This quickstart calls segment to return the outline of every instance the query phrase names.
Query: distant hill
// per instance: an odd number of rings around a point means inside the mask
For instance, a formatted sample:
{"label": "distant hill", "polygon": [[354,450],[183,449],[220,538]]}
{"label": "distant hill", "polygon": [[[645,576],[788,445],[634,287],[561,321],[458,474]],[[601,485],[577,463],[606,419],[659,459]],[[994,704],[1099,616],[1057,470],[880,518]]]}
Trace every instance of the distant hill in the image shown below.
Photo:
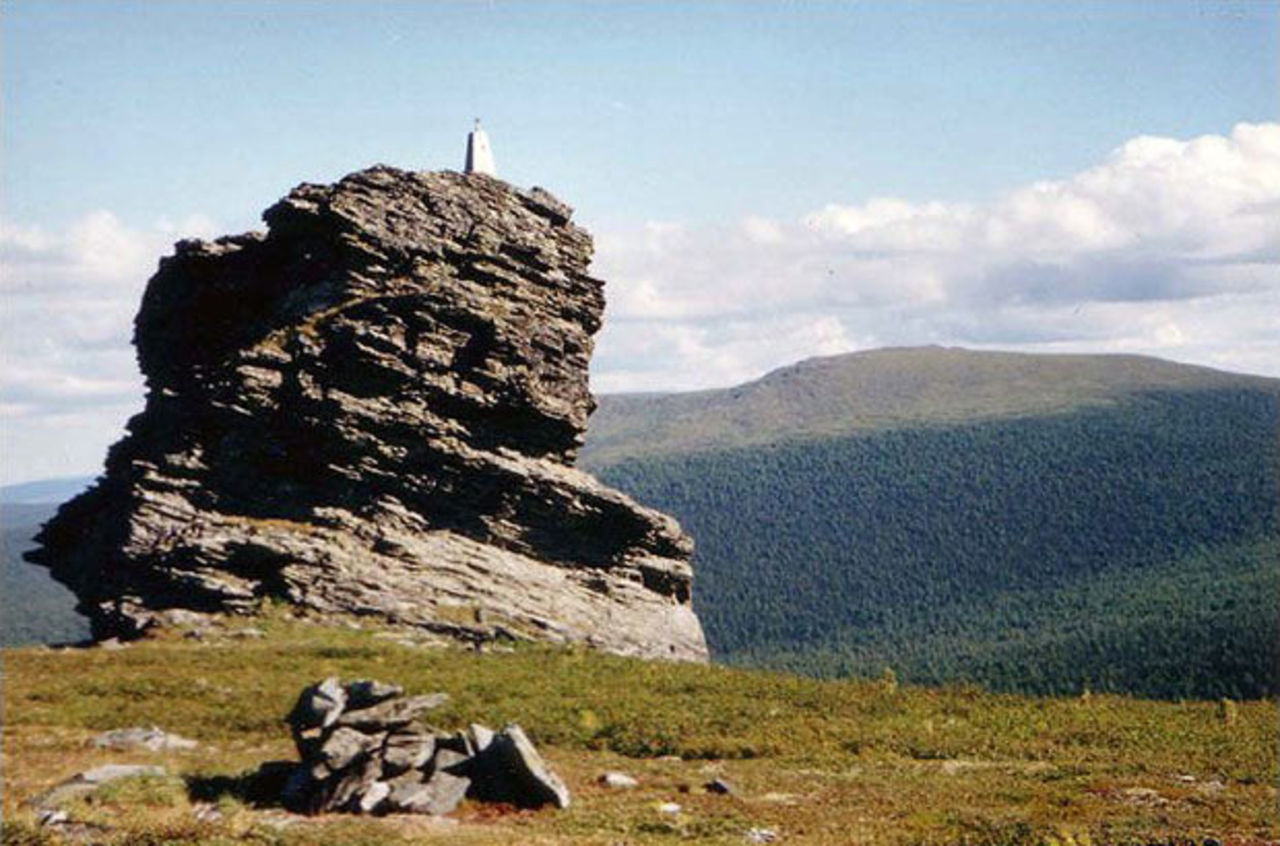
{"label": "distant hill", "polygon": [[33,481],[0,487],[0,508],[19,505],[45,505],[62,503],[84,490],[94,481],[92,476],[77,476]]}
{"label": "distant hill", "polygon": [[47,569],[24,562],[21,555],[33,546],[33,539],[41,524],[54,514],[58,502],[36,504],[13,501],[24,498],[24,491],[45,491],[52,496],[62,496],[68,488],[62,479],[38,487],[25,485],[0,489],[0,647],[82,640],[88,636],[87,620],[74,611],[75,598],[67,589],[53,580]]}
{"label": "distant hill", "polygon": [[975,680],[997,688],[1037,692],[1116,690],[1155,696],[1259,696],[1276,692],[1276,612],[1280,599],[1276,516],[1280,382],[1131,356],[1042,356],[929,348],[878,351],[802,362],[736,388],[685,394],[603,397],[582,461],[606,481],[677,517],[697,541],[695,602],[714,654],[726,661],[786,668],[821,675],[874,675],[888,665],[911,681]]}
{"label": "distant hill", "polygon": [[694,392],[603,395],[589,425],[588,438],[580,460],[584,466],[601,466],[640,456],[667,455],[916,426],[934,426],[1065,413],[1087,407],[1110,407],[1151,390],[1181,392],[1236,388],[1278,391],[1279,381],[1133,355],[1053,355],[979,351],[936,347],[890,348],[806,360],[771,372],[758,380],[730,388]]}

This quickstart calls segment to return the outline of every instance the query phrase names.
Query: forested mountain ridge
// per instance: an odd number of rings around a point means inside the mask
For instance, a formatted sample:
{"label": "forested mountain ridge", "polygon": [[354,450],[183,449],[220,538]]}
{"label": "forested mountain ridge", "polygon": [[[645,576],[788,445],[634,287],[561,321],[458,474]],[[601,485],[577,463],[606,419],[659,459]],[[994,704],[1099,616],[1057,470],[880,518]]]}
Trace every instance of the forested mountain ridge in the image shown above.
{"label": "forested mountain ridge", "polygon": [[1056,414],[1091,406],[1108,406],[1148,391],[1191,391],[1232,388],[1260,389],[1280,395],[1280,381],[1134,355],[1060,355],[978,351],[934,346],[884,349],[809,359],[772,371],[759,379],[729,388],[677,393],[617,394],[600,396],[579,461],[589,468],[641,456],[679,453],[921,425],[945,425],[965,421]]}
{"label": "forested mountain ridge", "polygon": [[[1039,357],[943,350],[888,350],[797,365],[740,388],[689,396],[604,398],[602,423],[610,449],[584,451],[601,478],[678,517],[697,542],[695,603],[718,659],[826,675],[873,675],[888,666],[913,682],[975,680],[996,688],[1041,692],[1124,691],[1156,696],[1260,696],[1275,692],[1280,545],[1276,527],[1280,382],[1131,357]],[[608,417],[629,406],[635,421],[670,419],[673,447],[660,447],[646,431],[630,437]],[[824,399],[789,411],[778,398],[806,394]],[[840,395],[849,385],[882,386],[860,399]],[[856,421],[839,417],[840,408],[858,410]],[[753,410],[761,412],[762,426],[748,427]],[[885,374],[908,374],[896,387]]]}

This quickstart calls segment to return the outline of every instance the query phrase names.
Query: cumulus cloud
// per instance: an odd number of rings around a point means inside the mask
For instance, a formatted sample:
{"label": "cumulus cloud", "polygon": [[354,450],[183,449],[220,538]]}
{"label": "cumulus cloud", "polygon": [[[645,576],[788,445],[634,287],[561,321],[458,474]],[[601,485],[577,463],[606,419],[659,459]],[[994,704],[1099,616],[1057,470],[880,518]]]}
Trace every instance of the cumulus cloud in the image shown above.
{"label": "cumulus cloud", "polygon": [[[597,232],[596,274],[608,280],[608,310],[593,366],[593,387],[600,391],[693,389],[739,383],[801,358],[893,345],[941,344],[1038,351],[1144,353],[1226,369],[1280,376],[1280,124],[1240,124],[1228,135],[1183,140],[1140,136],[1121,146],[1103,162],[1067,179],[1024,185],[985,205],[886,198],[829,204],[793,221],[754,215],[730,224],[691,226],[654,223],[628,230]],[[4,481],[93,471],[141,401],[142,387],[130,345],[131,323],[146,280],[179,237],[213,235],[217,228],[200,217],[138,228],[105,211],[97,211],[56,232],[0,220],[0,421],[4,430]]]}
{"label": "cumulus cloud", "polygon": [[888,345],[943,344],[1040,350],[1139,352],[1231,369],[1280,376],[1280,294],[1280,124],[1238,124],[1229,136],[1206,136],[1190,140],[1139,136],[1118,148],[1105,161],[1066,180],[1032,182],[984,205],[875,198],[856,204],[831,203],[793,222],[752,216],[735,225],[685,227],[655,223],[631,232],[612,232],[598,240],[597,273],[609,281],[610,304],[595,371],[597,387],[604,390],[707,387],[749,378],[803,356]]}
{"label": "cumulus cloud", "polygon": [[89,472],[100,465],[108,445],[121,434],[123,423],[141,406],[142,388],[131,345],[131,326],[145,283],[173,242],[183,237],[208,236],[216,230],[208,219],[194,216],[178,222],[161,221],[145,229],[128,226],[110,211],[93,211],[57,232],[0,221],[0,295],[5,306],[0,314],[0,419],[3,423],[4,478],[8,480]]}

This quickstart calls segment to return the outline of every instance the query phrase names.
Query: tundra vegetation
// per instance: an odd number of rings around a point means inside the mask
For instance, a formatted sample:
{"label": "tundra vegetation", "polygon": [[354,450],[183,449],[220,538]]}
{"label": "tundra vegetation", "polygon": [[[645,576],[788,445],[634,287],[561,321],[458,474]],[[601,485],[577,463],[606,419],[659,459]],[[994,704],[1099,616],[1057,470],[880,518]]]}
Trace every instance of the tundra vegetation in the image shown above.
{"label": "tundra vegetation", "polygon": [[[741,844],[752,830],[775,833],[781,843],[1135,844],[1216,840],[1230,845],[1272,842],[1276,824],[1275,704],[1268,702],[1153,701],[1105,694],[1041,697],[986,692],[973,685],[918,687],[885,672],[872,681],[826,681],[767,671],[621,658],[579,648],[521,644],[506,650],[413,645],[413,638],[296,617],[281,607],[252,622],[265,637],[237,638],[241,618],[191,637],[177,630],[118,649],[13,649],[5,652],[4,837],[5,846],[62,842],[52,829],[41,829],[27,801],[75,773],[106,762],[160,764],[169,775],[121,782],[68,806],[70,822],[103,844],[648,843],[695,842]],[[254,776],[264,762],[295,757],[284,718],[300,687],[330,675],[390,679],[413,693],[447,690],[452,700],[433,720],[441,726],[520,723],[574,793],[570,809],[530,811],[465,802],[449,822],[413,817],[289,816]],[[196,749],[125,753],[95,748],[89,740],[106,729],[152,724],[200,742]],[[615,790],[596,783],[606,771],[623,771],[640,781],[635,789]],[[709,792],[702,785],[719,778],[733,787],[728,796]]]}

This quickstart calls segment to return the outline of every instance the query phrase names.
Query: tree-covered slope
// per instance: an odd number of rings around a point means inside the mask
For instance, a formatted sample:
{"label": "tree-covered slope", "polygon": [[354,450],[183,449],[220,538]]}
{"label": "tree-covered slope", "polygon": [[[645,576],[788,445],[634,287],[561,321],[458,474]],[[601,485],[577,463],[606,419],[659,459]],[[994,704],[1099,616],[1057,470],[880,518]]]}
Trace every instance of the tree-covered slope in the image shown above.
{"label": "tree-covered slope", "polygon": [[74,611],[75,598],[67,589],[53,580],[46,569],[25,562],[21,555],[32,546],[34,537],[42,523],[52,516],[57,506],[53,504],[0,504],[0,648],[29,644],[78,641],[88,636],[87,621]]}
{"label": "tree-covered slope", "polygon": [[1133,355],[1054,355],[975,351],[956,348],[922,347],[881,349],[805,360],[772,372],[758,380],[727,389],[665,394],[604,395],[590,422],[582,463],[597,466],[640,456],[660,455],[914,426],[1036,416],[1112,405],[1145,391],[1191,391],[1280,385],[1274,381]]}
{"label": "tree-covered slope", "polygon": [[[1032,691],[1122,690],[1157,696],[1257,696],[1276,691],[1277,579],[1277,383],[1192,369],[1182,386],[1140,390],[1136,380],[1101,403],[1087,397],[1051,413],[1028,416],[976,414],[970,419],[921,418],[822,438],[806,430],[780,442],[655,454],[638,445],[636,458],[593,462],[601,478],[678,517],[697,542],[695,603],[716,656],[732,662],[771,665],[820,674],[876,674],[887,665],[914,682],[973,679],[999,688]],[[714,417],[686,424],[715,432]]]}

